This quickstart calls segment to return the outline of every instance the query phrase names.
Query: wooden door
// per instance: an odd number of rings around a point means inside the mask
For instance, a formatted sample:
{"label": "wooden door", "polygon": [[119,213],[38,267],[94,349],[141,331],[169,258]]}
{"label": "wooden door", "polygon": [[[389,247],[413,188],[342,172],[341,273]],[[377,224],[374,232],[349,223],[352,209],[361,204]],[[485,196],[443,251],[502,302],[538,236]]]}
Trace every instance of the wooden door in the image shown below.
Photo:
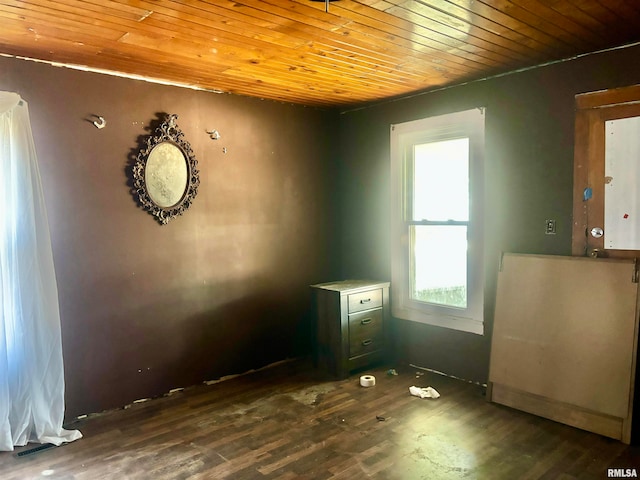
{"label": "wooden door", "polygon": [[[617,180],[605,174],[605,151],[607,147],[607,139],[605,133],[617,120],[638,118],[640,125],[640,85],[629,87],[576,95],[576,110],[574,173],[574,184],[572,250],[572,255],[617,258],[636,258],[640,256],[640,242],[627,242],[634,248],[611,248],[617,243],[610,240],[605,243],[607,232],[605,228],[605,189],[611,186]],[[612,223],[610,209],[607,214],[608,225],[632,225],[640,231],[640,205],[636,209],[639,215],[627,213],[621,207],[616,214],[616,223]],[[640,181],[637,185],[638,194],[628,195],[628,202],[632,205],[631,212],[640,201]],[[636,137],[628,136],[635,139],[640,138],[640,130]],[[630,185],[636,180],[627,179]],[[632,161],[638,161],[640,166],[640,157]]]}

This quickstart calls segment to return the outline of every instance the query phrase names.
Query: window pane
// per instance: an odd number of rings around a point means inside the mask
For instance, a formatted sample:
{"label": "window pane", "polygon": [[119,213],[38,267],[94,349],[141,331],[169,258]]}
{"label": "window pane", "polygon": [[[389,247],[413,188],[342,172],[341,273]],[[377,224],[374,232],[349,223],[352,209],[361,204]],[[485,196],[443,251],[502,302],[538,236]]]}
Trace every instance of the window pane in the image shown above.
{"label": "window pane", "polygon": [[410,254],[411,264],[410,293],[413,300],[461,308],[467,308],[467,226],[427,226],[410,226],[411,249]]}
{"label": "window pane", "polygon": [[640,116],[605,121],[605,140],[604,231],[604,249],[635,250],[640,249],[640,225],[638,221],[640,210],[638,199],[638,182],[640,178]]}
{"label": "window pane", "polygon": [[444,221],[448,220],[467,221],[469,217],[469,138],[464,138],[414,145],[413,208],[413,220],[421,220]]}

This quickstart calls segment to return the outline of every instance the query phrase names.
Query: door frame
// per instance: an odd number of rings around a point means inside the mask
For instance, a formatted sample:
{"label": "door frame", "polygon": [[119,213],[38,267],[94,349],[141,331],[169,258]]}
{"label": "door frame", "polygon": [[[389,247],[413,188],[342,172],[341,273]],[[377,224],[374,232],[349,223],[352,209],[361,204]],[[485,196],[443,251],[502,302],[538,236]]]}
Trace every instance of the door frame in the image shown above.
{"label": "door frame", "polygon": [[[576,110],[574,148],[573,224],[572,229],[572,256],[605,256],[613,258],[640,258],[640,250],[605,250],[604,245],[604,237],[594,238],[589,235],[589,230],[597,226],[604,227],[604,205],[605,165],[604,159],[605,135],[605,122],[614,119],[640,116],[640,85],[630,86],[575,95]],[[584,195],[587,188],[591,189],[591,195]]]}

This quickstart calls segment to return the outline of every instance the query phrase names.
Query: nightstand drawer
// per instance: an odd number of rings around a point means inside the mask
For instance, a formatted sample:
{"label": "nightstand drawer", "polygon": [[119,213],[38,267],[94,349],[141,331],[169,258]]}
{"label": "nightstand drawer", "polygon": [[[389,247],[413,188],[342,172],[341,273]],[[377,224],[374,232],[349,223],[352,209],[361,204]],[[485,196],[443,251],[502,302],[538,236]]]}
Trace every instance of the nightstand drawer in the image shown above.
{"label": "nightstand drawer", "polygon": [[315,325],[314,360],[317,365],[345,379],[350,372],[381,362],[386,358],[389,346],[386,337],[390,329],[387,323],[390,317],[389,282],[351,279],[312,285],[315,316]]}
{"label": "nightstand drawer", "polygon": [[375,308],[378,308],[382,306],[382,289],[373,289],[365,292],[348,295],[348,312],[352,313]]}
{"label": "nightstand drawer", "polygon": [[349,315],[349,356],[352,357],[380,349],[383,345],[383,310],[379,309]]}

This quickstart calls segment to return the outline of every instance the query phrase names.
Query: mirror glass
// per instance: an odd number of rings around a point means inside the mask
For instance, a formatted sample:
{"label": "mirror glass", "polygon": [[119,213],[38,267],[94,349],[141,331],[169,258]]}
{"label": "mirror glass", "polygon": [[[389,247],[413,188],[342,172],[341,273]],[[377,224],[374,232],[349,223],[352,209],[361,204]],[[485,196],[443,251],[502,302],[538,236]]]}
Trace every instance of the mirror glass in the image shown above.
{"label": "mirror glass", "polygon": [[188,173],[187,161],[181,149],[171,142],[161,142],[152,149],[147,161],[145,173],[145,181],[148,194],[152,201],[162,208],[172,207],[180,202],[184,195],[187,187]]}
{"label": "mirror glass", "polygon": [[156,128],[155,134],[145,139],[144,144],[137,156],[132,167],[133,185],[132,192],[141,206],[154,216],[160,224],[165,225],[172,219],[184,213],[191,205],[196,196],[200,182],[196,159],[190,144],[184,139],[184,135],[177,125],[177,114],[168,114],[163,122]]}

